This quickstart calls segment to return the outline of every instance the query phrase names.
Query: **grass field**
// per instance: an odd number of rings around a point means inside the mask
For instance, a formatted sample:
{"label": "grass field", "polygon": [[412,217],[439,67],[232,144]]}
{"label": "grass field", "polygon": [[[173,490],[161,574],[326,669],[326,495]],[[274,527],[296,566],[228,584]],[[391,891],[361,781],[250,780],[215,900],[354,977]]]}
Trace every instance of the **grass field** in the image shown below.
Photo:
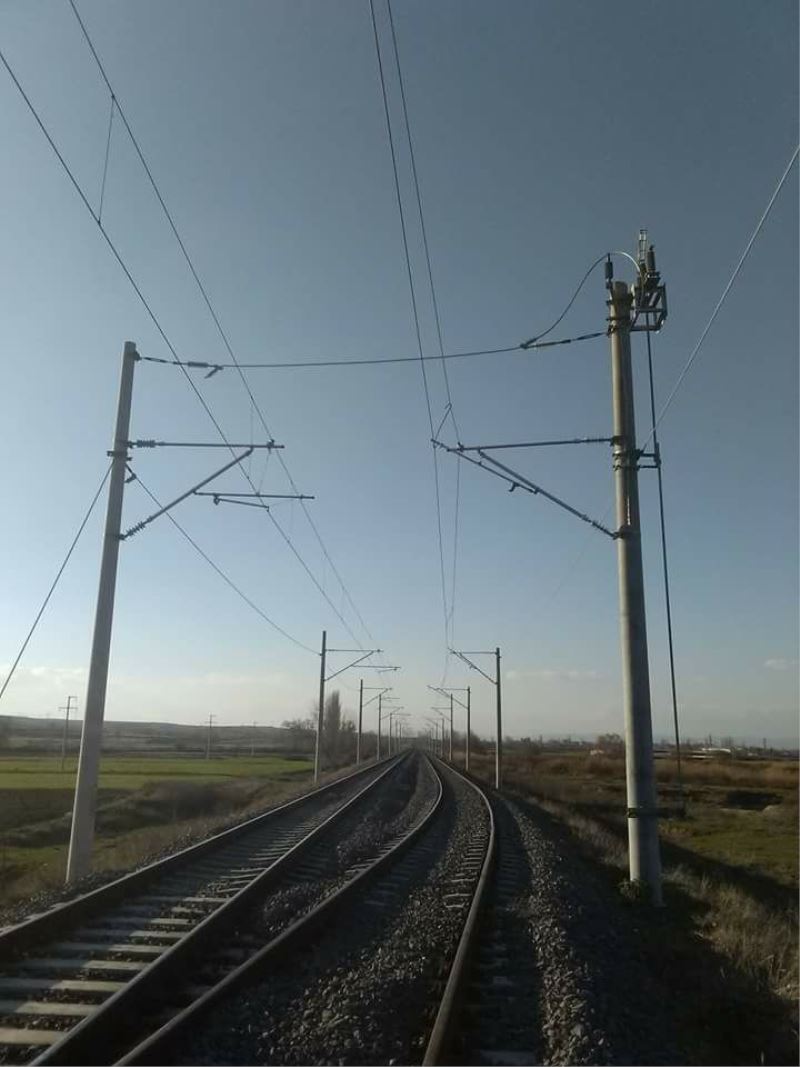
{"label": "grass field", "polygon": [[[150,781],[190,780],[196,783],[213,782],[227,779],[269,777],[280,775],[302,773],[310,769],[310,761],[303,759],[293,759],[275,755],[252,757],[226,757],[206,759],[197,757],[172,758],[114,757],[102,759],[100,775],[100,788],[114,790],[136,790]],[[0,790],[38,789],[73,789],[77,767],[76,757],[67,759],[62,772],[60,758],[28,757],[0,757]]]}
{"label": "grass field", "polygon": [[[304,758],[265,755],[252,758],[149,758],[113,756],[101,762],[96,830],[95,869],[101,871],[128,868],[157,853],[214,830],[235,815],[263,808],[308,788],[312,763]],[[60,770],[60,758],[0,757],[0,906],[61,885],[64,876],[76,767],[74,758]]]}
{"label": "grass field", "polygon": [[[787,761],[747,761],[727,760],[683,763],[685,816],[678,818],[681,802],[675,761],[665,760],[655,763],[660,805],[675,814],[660,821],[663,839],[715,861],[772,880],[785,887],[798,887],[798,764]],[[611,822],[624,822],[625,798],[624,762],[623,758],[577,754],[529,756],[511,755],[505,762],[505,781],[510,785],[516,785],[545,799],[570,806],[586,816]]]}

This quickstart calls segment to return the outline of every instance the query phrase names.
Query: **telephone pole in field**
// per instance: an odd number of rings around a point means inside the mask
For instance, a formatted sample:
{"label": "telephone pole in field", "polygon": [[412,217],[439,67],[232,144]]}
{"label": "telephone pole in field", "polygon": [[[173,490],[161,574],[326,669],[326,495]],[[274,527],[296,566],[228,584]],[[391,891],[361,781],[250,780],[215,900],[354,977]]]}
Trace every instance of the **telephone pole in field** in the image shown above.
{"label": "telephone pole in field", "polygon": [[68,749],[69,724],[71,704],[74,700],[77,709],[77,696],[68,696],[66,706],[62,709],[65,713],[64,728],[62,740],[60,769],[64,771],[66,757]]}

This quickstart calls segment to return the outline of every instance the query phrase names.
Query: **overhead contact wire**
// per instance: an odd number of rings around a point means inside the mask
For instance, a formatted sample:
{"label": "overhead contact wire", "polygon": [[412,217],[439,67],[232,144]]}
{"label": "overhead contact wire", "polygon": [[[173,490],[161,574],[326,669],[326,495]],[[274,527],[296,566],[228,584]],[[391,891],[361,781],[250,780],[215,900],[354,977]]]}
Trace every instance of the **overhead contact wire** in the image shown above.
{"label": "overhead contact wire", "polygon": [[[273,435],[257,402],[231,344],[191,258],[125,114],[118,101],[105,70],[74,1],[68,0],[109,92],[116,103],[117,109],[146,174],[219,334],[234,366],[237,370],[252,405],[268,438],[272,439]],[[319,532],[304,501],[300,501],[303,512],[348,601],[365,632],[372,637],[351,596],[331,558]],[[293,491],[299,493],[297,486],[289,471],[285,459],[279,453],[278,458]],[[342,623],[354,639],[358,641],[346,622]],[[249,483],[244,467],[240,467]],[[193,390],[200,396],[192,381]]]}
{"label": "overhead contact wire", "polygon": [[[394,180],[394,187],[399,216],[407,276],[426,404],[431,436],[434,437],[434,424],[421,335],[420,325],[413,278],[406,226],[401,194],[397,161],[393,135],[375,11],[374,0],[369,2],[385,120]],[[439,556],[445,643],[448,637],[448,615],[441,514],[441,498],[438,465],[435,449],[432,445]]]}
{"label": "overhead contact wire", "polygon": [[[226,573],[204,550],[175,518],[170,512],[165,512],[166,516],[173,525],[193,548],[229,587],[255,612],[276,631],[298,647],[317,656],[317,650],[305,644],[296,638],[267,615]],[[160,501],[141,479],[137,473],[136,480],[157,507],[163,507]]]}

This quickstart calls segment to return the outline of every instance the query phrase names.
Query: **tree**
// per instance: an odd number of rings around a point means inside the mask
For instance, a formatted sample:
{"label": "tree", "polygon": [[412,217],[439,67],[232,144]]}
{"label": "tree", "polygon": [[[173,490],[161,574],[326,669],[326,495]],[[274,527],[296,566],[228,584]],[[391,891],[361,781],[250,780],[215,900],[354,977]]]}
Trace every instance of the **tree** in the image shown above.
{"label": "tree", "polygon": [[622,753],[624,748],[624,743],[623,739],[619,734],[613,733],[598,735],[597,742],[597,747],[605,753],[618,755]]}
{"label": "tree", "polygon": [[342,710],[339,690],[334,690],[327,697],[324,710],[323,725],[322,747],[326,760],[334,764],[339,753],[340,743],[340,735],[342,727]]}
{"label": "tree", "polygon": [[314,738],[316,726],[314,718],[296,718],[290,720],[286,720],[282,723],[282,727],[289,732],[289,744],[292,749],[298,751],[312,751],[314,746]]}

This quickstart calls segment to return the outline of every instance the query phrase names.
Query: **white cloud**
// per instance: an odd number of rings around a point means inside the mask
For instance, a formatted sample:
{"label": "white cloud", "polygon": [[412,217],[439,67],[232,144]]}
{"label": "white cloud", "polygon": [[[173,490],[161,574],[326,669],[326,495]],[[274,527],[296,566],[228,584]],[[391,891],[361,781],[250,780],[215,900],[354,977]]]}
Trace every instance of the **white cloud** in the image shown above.
{"label": "white cloud", "polygon": [[504,676],[507,681],[519,681],[535,679],[550,681],[590,681],[599,680],[602,676],[598,671],[591,669],[563,668],[538,668],[529,670],[508,670]]}
{"label": "white cloud", "polygon": [[764,663],[764,667],[767,669],[781,672],[790,670],[793,667],[797,665],[797,659],[777,658],[769,658]]}

